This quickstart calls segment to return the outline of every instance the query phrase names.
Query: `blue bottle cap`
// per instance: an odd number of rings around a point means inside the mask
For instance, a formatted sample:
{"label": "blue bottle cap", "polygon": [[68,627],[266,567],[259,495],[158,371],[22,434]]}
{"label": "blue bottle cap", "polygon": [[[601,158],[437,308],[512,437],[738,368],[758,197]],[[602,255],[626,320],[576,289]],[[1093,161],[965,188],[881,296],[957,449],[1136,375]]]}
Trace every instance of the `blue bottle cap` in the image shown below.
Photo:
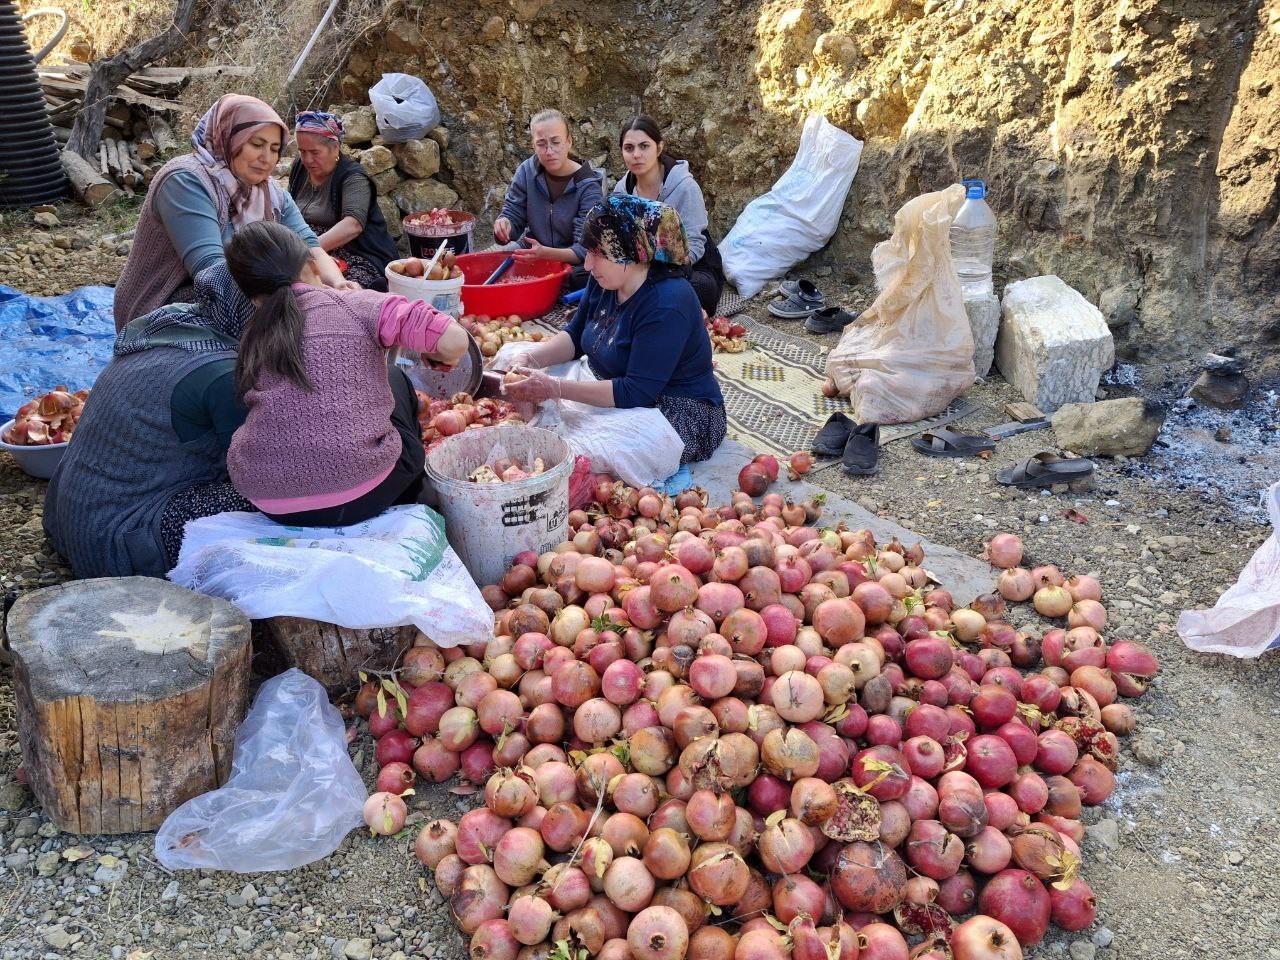
{"label": "blue bottle cap", "polygon": [[983,180],[971,179],[962,181],[962,184],[967,187],[966,197],[972,199],[984,199],[987,194],[987,188]]}

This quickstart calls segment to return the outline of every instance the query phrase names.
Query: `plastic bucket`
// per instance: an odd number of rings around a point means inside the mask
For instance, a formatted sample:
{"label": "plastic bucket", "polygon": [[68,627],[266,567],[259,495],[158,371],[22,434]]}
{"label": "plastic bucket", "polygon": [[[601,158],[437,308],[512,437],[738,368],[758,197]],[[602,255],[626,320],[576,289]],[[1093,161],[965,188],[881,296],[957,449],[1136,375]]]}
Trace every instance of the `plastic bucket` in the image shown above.
{"label": "plastic bucket", "polygon": [[411,254],[417,257],[431,257],[439,246],[440,240],[446,240],[449,249],[458,255],[470,253],[472,236],[475,224],[475,218],[472,214],[458,210],[449,210],[453,224],[433,225],[415,221],[415,217],[426,216],[421,213],[411,213],[402,219],[402,230],[408,236]]}
{"label": "plastic bucket", "polygon": [[[567,539],[569,480],[575,460],[566,441],[550,431],[522,425],[501,425],[462,432],[449,438],[427,454],[425,470],[439,497],[439,512],[445,517],[447,538],[478,585],[496,584],[518,554],[528,549],[541,554]],[[504,455],[527,465],[536,457],[544,459],[545,473],[524,480],[497,484],[474,483],[466,478],[474,469]]]}
{"label": "plastic bucket", "polygon": [[[420,300],[430,303],[434,308],[457,318],[462,315],[462,288],[465,282],[465,276],[450,280],[435,281],[401,275],[391,269],[391,263],[384,271],[388,284],[388,292],[400,295],[410,300]],[[393,264],[403,263],[401,259],[393,262]]]}

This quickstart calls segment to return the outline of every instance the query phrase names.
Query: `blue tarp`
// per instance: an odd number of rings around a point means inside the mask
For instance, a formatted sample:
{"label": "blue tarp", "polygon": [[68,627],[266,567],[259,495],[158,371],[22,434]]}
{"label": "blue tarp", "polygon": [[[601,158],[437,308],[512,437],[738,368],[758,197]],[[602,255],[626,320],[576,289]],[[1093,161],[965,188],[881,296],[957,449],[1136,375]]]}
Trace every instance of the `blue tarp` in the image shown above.
{"label": "blue tarp", "polygon": [[59,297],[35,297],[0,283],[0,420],[10,419],[24,402],[63,383],[72,391],[90,388],[111,357],[116,334],[113,316],[113,288],[105,286],[85,286]]}

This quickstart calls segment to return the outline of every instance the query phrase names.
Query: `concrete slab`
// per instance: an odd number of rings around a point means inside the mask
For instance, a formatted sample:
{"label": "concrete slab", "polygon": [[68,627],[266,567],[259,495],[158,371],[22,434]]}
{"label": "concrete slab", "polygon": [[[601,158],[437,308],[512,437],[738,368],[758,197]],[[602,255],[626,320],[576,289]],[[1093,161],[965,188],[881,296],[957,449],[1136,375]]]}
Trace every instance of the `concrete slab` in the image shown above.
{"label": "concrete slab", "polygon": [[[878,543],[888,543],[895,535],[904,543],[922,542],[925,550],[925,567],[940,580],[943,587],[951,592],[959,604],[966,604],[979,594],[992,591],[996,572],[987,564],[944,545],[933,543],[918,533],[881,518],[852,502],[816,484],[803,480],[776,484],[773,488],[795,500],[805,500],[823,493],[826,498],[820,526],[833,526],[843,520],[850,529],[868,528],[875,534]],[[738,488],[737,473],[755,454],[737,441],[727,438],[710,460],[690,465],[695,483],[707,491],[713,504],[728,503],[731,493]]]}

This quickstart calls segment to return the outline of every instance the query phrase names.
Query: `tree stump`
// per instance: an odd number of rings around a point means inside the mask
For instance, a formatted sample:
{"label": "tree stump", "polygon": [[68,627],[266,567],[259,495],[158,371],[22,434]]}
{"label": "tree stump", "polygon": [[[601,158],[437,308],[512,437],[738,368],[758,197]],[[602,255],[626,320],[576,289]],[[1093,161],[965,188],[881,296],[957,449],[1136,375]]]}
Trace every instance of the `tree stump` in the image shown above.
{"label": "tree stump", "polygon": [[25,594],[14,604],[6,623],[13,662],[20,746],[31,789],[60,830],[82,834],[110,834],[153,830],[184,801],[222,785],[230,773],[234,735],[248,708],[251,645],[249,620],[228,601],[198,594],[162,579],[131,577],[75,581]]}
{"label": "tree stump", "polygon": [[360,684],[358,674],[361,669],[387,669],[394,665],[405,650],[412,645],[417,629],[412,626],[370,629],[352,629],[310,619],[291,617],[275,617],[262,621],[266,636],[277,648],[289,667],[296,667],[322,684],[331,693],[340,692]]}

